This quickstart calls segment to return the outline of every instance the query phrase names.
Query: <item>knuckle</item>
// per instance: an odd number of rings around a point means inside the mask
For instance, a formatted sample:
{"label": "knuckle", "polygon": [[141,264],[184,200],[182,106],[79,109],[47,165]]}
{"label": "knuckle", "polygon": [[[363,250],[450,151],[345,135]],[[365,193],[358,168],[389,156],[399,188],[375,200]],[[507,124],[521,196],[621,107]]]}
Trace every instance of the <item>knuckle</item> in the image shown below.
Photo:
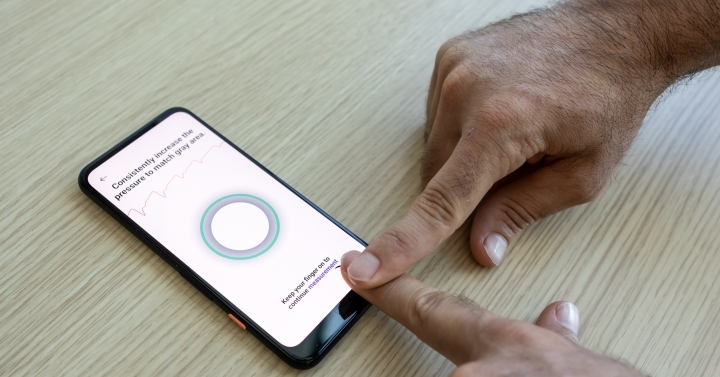
{"label": "knuckle", "polygon": [[575,193],[577,201],[581,204],[587,203],[595,199],[599,196],[602,191],[601,187],[593,182],[594,183],[579,184],[575,189]]}
{"label": "knuckle", "polygon": [[448,189],[445,189],[441,183],[436,183],[432,185],[428,185],[421,195],[417,199],[417,207],[421,212],[424,217],[433,220],[437,225],[452,224],[456,222],[459,212],[454,204]]}
{"label": "knuckle", "polygon": [[479,121],[464,132],[459,143],[469,146],[473,153],[469,156],[464,156],[457,161],[461,171],[465,173],[463,179],[473,187],[480,174],[490,175],[495,181],[499,180],[517,169],[524,161],[522,154],[521,143],[513,139],[504,127],[493,121],[487,121],[488,118],[481,116]]}
{"label": "knuckle", "polygon": [[415,244],[410,236],[394,228],[389,228],[383,235],[384,239],[383,246],[387,249],[382,251],[385,252],[390,251],[390,255],[394,258],[400,257],[409,259],[415,249]]}
{"label": "knuckle", "polygon": [[503,96],[497,97],[500,101],[504,102],[507,107],[518,113],[533,113],[540,110],[546,106],[546,100],[544,96],[536,91],[527,88],[519,87],[514,87]]}
{"label": "knuckle", "polygon": [[[485,148],[492,148],[499,160],[498,165],[507,174],[520,167],[529,158],[546,149],[547,145],[542,128],[542,117],[539,113],[538,107],[530,94],[526,94],[522,91],[512,90],[507,93],[498,94],[491,97],[478,109],[478,120],[473,128],[464,135],[467,140]],[[475,127],[482,127],[483,131],[482,135],[473,134]]]}
{"label": "knuckle", "polygon": [[449,47],[441,54],[443,55],[438,55],[437,62],[438,73],[441,78],[446,76],[455,68],[459,61],[459,55],[455,47]]}
{"label": "knuckle", "polygon": [[498,209],[502,214],[506,226],[515,234],[516,234],[538,220],[539,220],[539,216],[530,211],[517,201],[510,197],[503,197],[499,203]]}
{"label": "knuckle", "polygon": [[443,44],[438,51],[438,53],[435,59],[435,64],[438,69],[438,74],[442,77],[447,76],[463,59],[464,55],[462,50],[456,41],[451,39]]}
{"label": "knuckle", "polygon": [[456,37],[448,40],[441,45],[436,55],[436,63],[440,63],[444,60],[452,61],[456,62],[462,55],[462,49],[460,45],[460,39]]}
{"label": "knuckle", "polygon": [[467,99],[466,96],[467,89],[470,85],[473,79],[471,70],[463,66],[458,66],[449,71],[442,84],[440,95],[440,106],[445,107],[458,105]]}
{"label": "knuckle", "polygon": [[436,62],[440,62],[447,52],[453,48],[454,48],[455,44],[455,39],[451,39],[445,42],[440,46],[436,55]]}
{"label": "knuckle", "polygon": [[[524,136],[529,130],[529,126],[533,124],[533,118],[538,117],[541,107],[536,104],[537,101],[531,93],[521,90],[513,89],[501,94],[495,95],[488,99],[484,107],[484,115],[490,123],[498,127],[511,131],[518,136]],[[520,127],[511,127],[515,125],[520,125]]]}
{"label": "knuckle", "polygon": [[604,186],[604,178],[602,177],[602,173],[592,171],[595,169],[588,169],[588,171],[584,173],[579,173],[576,175],[570,188],[572,197],[574,197],[577,204],[587,203],[597,198],[600,194]]}
{"label": "knuckle", "polygon": [[[583,157],[572,161],[560,162],[557,165],[552,163],[546,167],[553,170],[553,179],[547,187],[548,193],[545,203],[551,200],[556,204],[562,205],[562,207],[541,215],[540,217],[551,214],[558,210],[581,204],[587,203],[597,198],[602,192],[612,172],[601,159],[594,157]],[[531,198],[526,195],[524,200],[531,203],[533,199],[538,199],[542,202],[542,196]]]}
{"label": "knuckle", "polygon": [[519,116],[518,112],[510,97],[506,95],[495,95],[487,100],[482,109],[482,117],[489,125],[504,128],[513,123]]}
{"label": "knuckle", "polygon": [[410,322],[419,327],[424,327],[430,325],[432,322],[432,315],[436,309],[442,307],[447,300],[448,294],[444,292],[430,289],[424,289],[415,293],[411,300],[413,304],[409,306],[410,313],[409,314]]}

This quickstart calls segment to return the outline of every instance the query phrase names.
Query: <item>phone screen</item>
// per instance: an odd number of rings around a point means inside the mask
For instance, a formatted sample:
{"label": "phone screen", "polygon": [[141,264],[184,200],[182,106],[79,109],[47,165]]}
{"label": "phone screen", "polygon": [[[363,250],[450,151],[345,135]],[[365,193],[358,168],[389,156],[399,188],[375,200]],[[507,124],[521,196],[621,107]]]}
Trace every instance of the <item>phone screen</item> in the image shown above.
{"label": "phone screen", "polygon": [[192,270],[219,293],[282,345],[292,347],[300,344],[350,291],[338,268],[341,256],[345,251],[365,249],[361,243],[189,114],[176,111],[99,165],[87,175],[91,186]]}

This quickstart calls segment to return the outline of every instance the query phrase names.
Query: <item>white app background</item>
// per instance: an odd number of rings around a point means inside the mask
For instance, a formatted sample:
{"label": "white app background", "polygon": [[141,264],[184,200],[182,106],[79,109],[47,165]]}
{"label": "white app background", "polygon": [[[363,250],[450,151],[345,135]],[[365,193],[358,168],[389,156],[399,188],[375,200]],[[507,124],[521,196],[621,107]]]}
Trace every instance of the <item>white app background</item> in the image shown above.
{"label": "white app background", "polygon": [[[297,346],[316,327],[350,290],[343,280],[339,269],[333,268],[290,308],[290,304],[335,260],[337,266],[343,253],[349,250],[363,250],[363,246],[185,112],[179,112],[170,116],[91,172],[88,179],[92,186],[151,235],[280,343],[289,347]],[[220,198],[236,194],[249,195],[262,199],[275,211],[279,224],[277,239],[267,251],[251,259],[237,260],[226,258],[211,250],[201,235],[201,219],[208,208]],[[220,243],[232,249],[247,249],[259,244],[268,232],[268,221],[275,221],[252,204],[235,203],[224,206],[213,217],[211,231]],[[143,164],[148,165],[116,189],[111,187]],[[183,139],[159,158],[154,155],[177,139]],[[146,178],[119,198],[115,196],[142,177]],[[162,167],[154,168],[169,155],[175,156]],[[317,269],[316,275],[307,282],[304,278]],[[186,146],[178,156],[173,152]],[[186,138],[180,134],[193,130]],[[304,282],[304,286],[296,292],[295,288]],[[294,291],[295,296],[282,303]]]}

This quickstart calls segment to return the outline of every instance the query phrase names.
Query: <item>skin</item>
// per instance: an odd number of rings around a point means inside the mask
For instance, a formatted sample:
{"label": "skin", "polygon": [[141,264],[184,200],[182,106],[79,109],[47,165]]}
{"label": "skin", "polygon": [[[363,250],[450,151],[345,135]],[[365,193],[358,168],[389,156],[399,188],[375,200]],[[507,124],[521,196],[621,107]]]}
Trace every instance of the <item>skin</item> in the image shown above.
{"label": "skin", "polygon": [[[344,266],[341,270],[346,281],[354,290],[411,331],[419,338],[458,366],[450,375],[454,377],[467,376],[629,376],[642,376],[630,368],[615,360],[587,350],[577,344],[577,315],[575,323],[568,326],[567,318],[562,318],[567,306],[573,304],[562,302],[552,303],[542,312],[534,325],[501,317],[481,308],[466,300],[434,289],[405,274],[377,288],[367,290],[355,287],[347,277],[347,270]],[[360,253],[355,251],[347,254],[343,259],[343,265],[356,259]]]}
{"label": "skin", "polygon": [[[570,207],[587,202],[598,196],[634,139],[651,104],[674,82],[720,63],[720,0],[576,0],[511,18],[448,41],[439,50],[429,88],[427,108],[426,149],[422,167],[423,190],[407,213],[361,252],[348,252],[341,264],[351,287],[460,366],[455,375],[541,375],[592,375],[593,366],[603,365],[603,375],[634,375],[632,370],[566,341],[544,313],[536,326],[498,318],[481,309],[426,287],[403,273],[457,230],[465,221],[471,222],[470,250],[479,264],[489,267],[499,265],[508,246],[526,227],[544,217]],[[444,332],[431,331],[421,324],[431,324]],[[626,373],[611,373],[610,363]],[[409,304],[410,314],[396,303]],[[473,339],[463,339],[469,328]]]}

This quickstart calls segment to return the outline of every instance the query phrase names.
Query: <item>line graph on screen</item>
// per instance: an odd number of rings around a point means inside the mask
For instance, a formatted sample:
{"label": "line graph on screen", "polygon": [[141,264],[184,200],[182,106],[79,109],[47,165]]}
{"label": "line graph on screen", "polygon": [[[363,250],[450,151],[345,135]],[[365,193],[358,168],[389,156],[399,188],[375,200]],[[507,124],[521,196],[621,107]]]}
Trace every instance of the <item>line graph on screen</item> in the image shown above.
{"label": "line graph on screen", "polygon": [[146,216],[145,210],[149,201],[155,194],[161,198],[166,198],[166,193],[171,183],[177,179],[184,179],[186,174],[191,167],[195,164],[202,164],[207,155],[216,148],[219,148],[226,143],[222,142],[218,144],[211,146],[205,154],[199,159],[194,159],[189,162],[187,166],[181,174],[176,174],[172,176],[165,186],[165,188],[160,192],[154,190],[150,192],[143,205],[139,210],[134,208],[130,209],[127,214],[129,216],[133,211],[142,216]]}

